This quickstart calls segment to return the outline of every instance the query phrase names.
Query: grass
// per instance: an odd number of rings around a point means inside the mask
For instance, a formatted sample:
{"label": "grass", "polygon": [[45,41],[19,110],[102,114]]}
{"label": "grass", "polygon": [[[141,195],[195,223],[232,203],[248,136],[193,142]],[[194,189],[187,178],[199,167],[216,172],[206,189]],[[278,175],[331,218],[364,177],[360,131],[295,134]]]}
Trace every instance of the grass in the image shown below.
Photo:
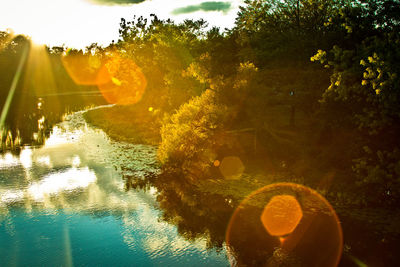
{"label": "grass", "polygon": [[139,105],[119,106],[114,106],[110,108],[104,108],[87,111],[84,115],[85,120],[92,125],[105,131],[109,137],[115,140],[139,144],[159,145],[160,141],[159,126],[157,116],[154,111],[149,111],[149,107],[138,104]]}

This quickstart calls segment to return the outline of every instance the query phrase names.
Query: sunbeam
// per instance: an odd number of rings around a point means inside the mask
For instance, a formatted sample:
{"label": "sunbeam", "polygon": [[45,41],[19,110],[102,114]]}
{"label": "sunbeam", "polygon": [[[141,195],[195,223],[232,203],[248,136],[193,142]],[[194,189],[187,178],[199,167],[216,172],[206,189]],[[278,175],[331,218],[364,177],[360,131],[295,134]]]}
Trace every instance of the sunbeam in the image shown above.
{"label": "sunbeam", "polygon": [[[47,50],[45,46],[32,43],[31,48],[27,62],[27,66],[25,70],[24,80],[18,104],[17,102],[17,110],[21,111],[25,109],[27,105],[34,105],[34,109],[33,111],[36,115],[38,131],[45,126],[44,124],[47,119],[46,117],[42,115],[42,110],[47,108],[48,109],[51,104],[52,111],[57,113],[62,112],[59,98],[57,95],[57,85],[54,75],[54,66],[53,66]],[[45,95],[55,95],[57,96],[51,98],[51,103],[46,103],[45,107],[40,99]],[[25,114],[18,112],[18,121],[23,122]],[[36,106],[36,101],[39,104]],[[23,127],[21,124],[19,127]]]}
{"label": "sunbeam", "polygon": [[74,266],[73,265],[73,259],[72,254],[70,237],[68,225],[66,224],[64,224],[63,232],[64,236],[63,235],[64,242],[65,260],[65,266],[70,267]]}
{"label": "sunbeam", "polygon": [[[27,67],[24,82],[24,93],[34,94],[35,96],[40,97],[43,95],[53,93],[56,91],[56,83],[54,77],[52,65],[47,51],[45,45],[39,45],[32,43],[30,52],[27,63]],[[29,90],[28,92],[25,90]]]}
{"label": "sunbeam", "polygon": [[15,91],[21,76],[24,65],[28,55],[29,47],[28,45],[25,45],[17,70],[12,81],[12,83],[7,97],[2,110],[0,118],[0,128],[1,132],[4,127],[5,120],[7,116]]}

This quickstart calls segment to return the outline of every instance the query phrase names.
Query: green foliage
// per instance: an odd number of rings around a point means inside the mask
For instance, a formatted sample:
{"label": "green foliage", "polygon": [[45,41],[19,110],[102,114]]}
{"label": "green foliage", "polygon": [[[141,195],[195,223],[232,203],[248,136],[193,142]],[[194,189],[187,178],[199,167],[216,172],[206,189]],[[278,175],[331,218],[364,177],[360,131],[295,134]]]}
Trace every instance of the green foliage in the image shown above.
{"label": "green foliage", "polygon": [[352,114],[355,123],[361,128],[367,129],[372,134],[376,134],[384,129],[388,127],[396,126],[400,120],[400,112],[399,108],[400,100],[400,90],[399,86],[400,82],[398,75],[400,68],[398,63],[400,59],[400,52],[398,48],[400,43],[400,35],[396,32],[386,32],[382,34],[369,37],[364,40],[353,49],[343,49],[337,46],[333,47],[328,56],[326,52],[321,50],[311,58],[312,61],[318,60],[322,63],[328,62],[325,66],[332,68],[333,72],[331,76],[331,84],[325,92],[323,98],[324,102],[335,101],[340,101],[354,104]]}
{"label": "green foliage", "polygon": [[[354,160],[353,170],[356,174],[356,183],[362,190],[360,197],[375,203],[395,204],[400,198],[400,188],[398,166],[400,161],[399,146],[396,140],[400,133],[400,81],[398,75],[400,68],[400,37],[399,33],[400,21],[399,12],[400,6],[398,1],[372,1],[355,2],[352,6],[347,6],[340,11],[340,17],[343,22],[342,27],[347,30],[346,42],[335,46],[328,52],[320,50],[310,60],[319,61],[332,71],[330,86],[325,90],[322,100],[322,106],[330,124],[335,119],[338,123],[336,127],[343,125],[359,129],[359,135],[354,137],[365,149],[360,151]],[[342,110],[339,116],[336,110]],[[330,114],[337,114],[335,118]],[[360,134],[367,131],[367,135]]]}
{"label": "green foliage", "polygon": [[318,48],[326,48],[331,45],[333,40],[337,40],[342,38],[342,30],[337,27],[337,21],[339,9],[349,1],[317,0],[287,0],[283,1],[249,0],[245,0],[245,7],[241,7],[236,20],[236,25],[235,29],[238,33],[238,42],[242,45],[241,54],[242,60],[249,60],[259,65],[267,65],[275,61],[284,59],[289,60],[303,60],[311,55],[314,50]]}
{"label": "green foliage", "polygon": [[142,101],[147,101],[153,106],[162,109],[163,111],[170,112],[177,108],[183,103],[187,101],[194,95],[198,95],[203,89],[199,82],[190,76],[183,75],[184,70],[201,54],[201,39],[204,29],[207,25],[204,20],[186,20],[180,24],[176,24],[170,20],[160,20],[154,14],[150,22],[142,17],[136,18],[132,21],[121,20],[120,29],[120,40],[115,46],[121,54],[134,61],[142,70],[147,78],[148,84],[146,92]]}
{"label": "green foliage", "polygon": [[147,106],[140,102],[135,105],[118,106],[118,105],[104,109],[93,109],[84,113],[85,120],[94,126],[103,129],[112,139],[138,144],[158,145],[160,143],[159,128],[160,128],[158,114],[158,110],[149,111]]}
{"label": "green foliage", "polygon": [[216,152],[219,146],[222,146],[224,142],[221,135],[228,117],[227,114],[227,107],[218,103],[217,97],[215,91],[208,89],[199,96],[194,98],[180,107],[175,114],[173,114],[161,128],[161,134],[162,140],[158,152],[158,157],[161,163],[171,165],[182,168],[186,172],[200,171],[206,173],[216,158]]}

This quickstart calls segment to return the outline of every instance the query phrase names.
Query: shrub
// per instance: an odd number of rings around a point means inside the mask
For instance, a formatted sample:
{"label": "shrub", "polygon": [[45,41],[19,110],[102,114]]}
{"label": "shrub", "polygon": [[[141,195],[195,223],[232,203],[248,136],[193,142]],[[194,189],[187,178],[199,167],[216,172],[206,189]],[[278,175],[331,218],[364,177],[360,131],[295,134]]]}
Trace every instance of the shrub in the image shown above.
{"label": "shrub", "polygon": [[208,89],[199,96],[192,98],[189,102],[182,105],[169,119],[165,121],[161,129],[161,133],[162,141],[158,151],[158,157],[162,164],[180,168],[185,172],[193,173],[196,172],[207,172],[209,168],[216,158],[218,149],[223,145],[223,129],[228,117],[227,107],[219,103],[216,92],[212,90]]}

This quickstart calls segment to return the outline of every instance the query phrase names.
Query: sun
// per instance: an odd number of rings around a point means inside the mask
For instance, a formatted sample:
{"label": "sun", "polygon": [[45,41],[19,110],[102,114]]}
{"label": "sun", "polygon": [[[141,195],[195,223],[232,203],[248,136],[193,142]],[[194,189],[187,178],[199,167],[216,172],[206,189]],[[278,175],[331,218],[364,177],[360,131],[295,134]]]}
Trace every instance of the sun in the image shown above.
{"label": "sun", "polygon": [[45,38],[41,37],[43,36],[37,35],[28,35],[29,40],[30,39],[32,47],[36,47],[34,48],[45,46],[47,45]]}

